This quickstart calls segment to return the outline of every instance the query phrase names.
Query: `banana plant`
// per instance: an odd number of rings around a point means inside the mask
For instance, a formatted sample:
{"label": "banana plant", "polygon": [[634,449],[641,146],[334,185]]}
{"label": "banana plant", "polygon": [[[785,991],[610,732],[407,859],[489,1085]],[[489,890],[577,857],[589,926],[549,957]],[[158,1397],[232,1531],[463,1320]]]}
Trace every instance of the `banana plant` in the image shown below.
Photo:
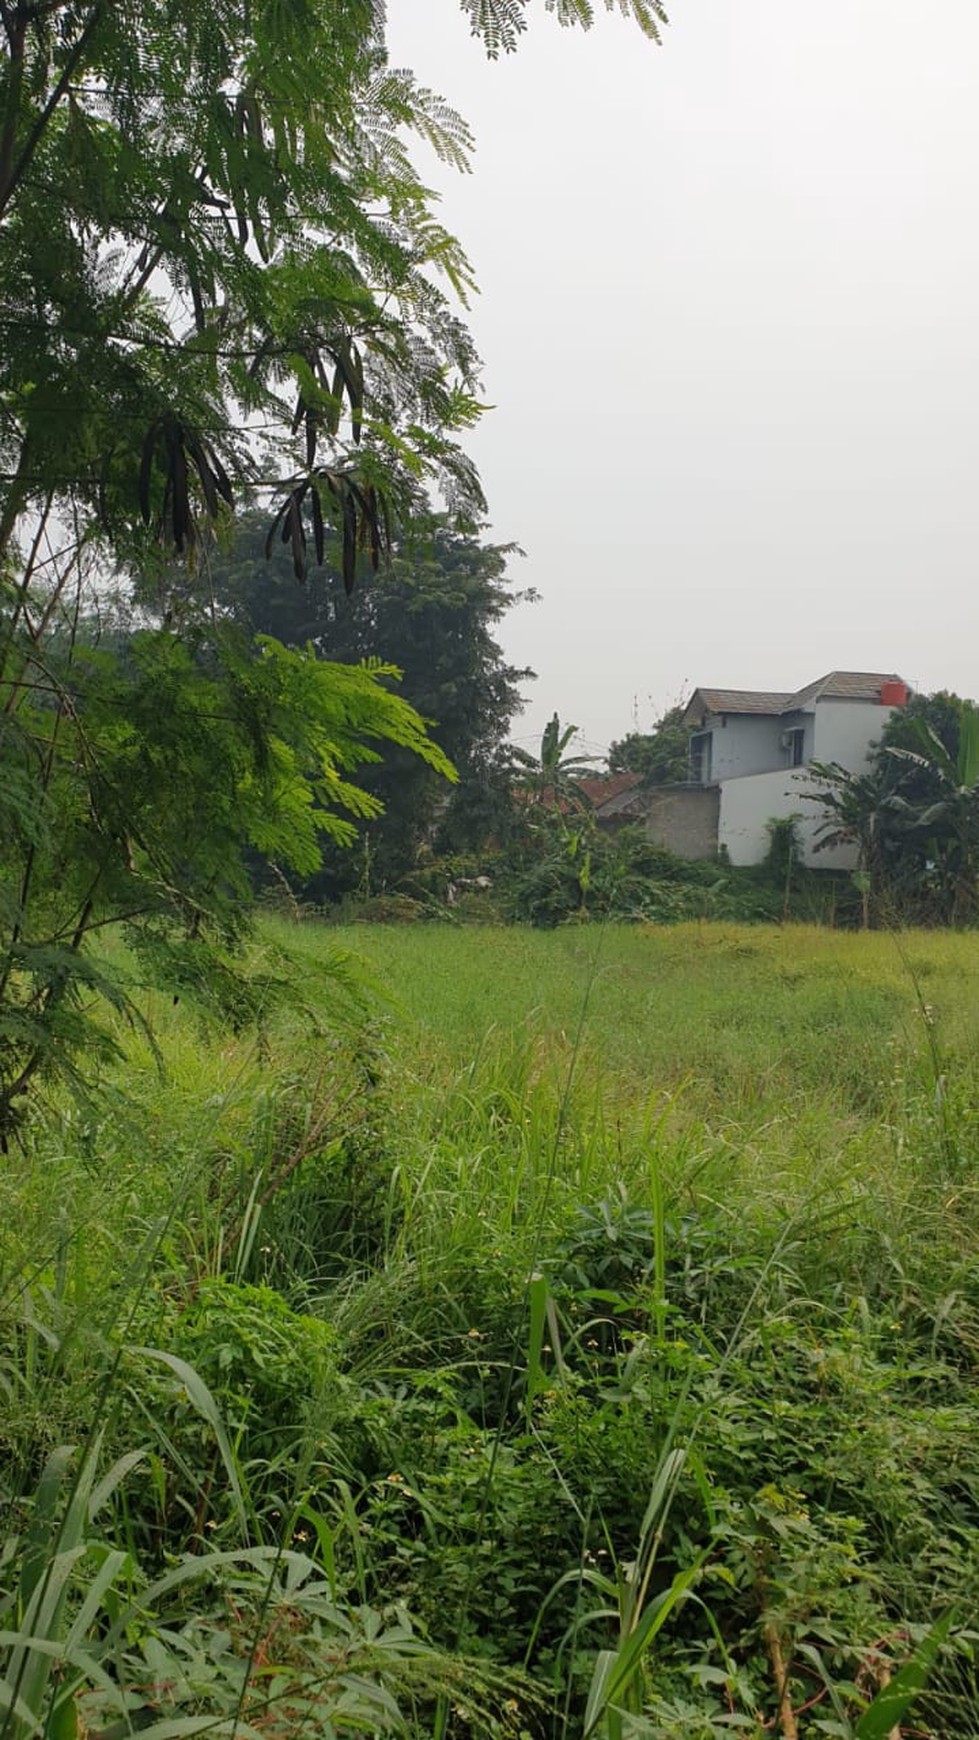
{"label": "banana plant", "polygon": [[567,754],[579,732],[576,725],[561,726],[559,715],[555,712],[543,731],[539,752],[536,756],[521,748],[512,749],[512,757],[517,770],[517,784],[537,806],[561,813],[587,809],[587,801],[578,784],[581,774],[596,763],[598,756]]}
{"label": "banana plant", "polygon": [[957,752],[953,755],[929,723],[920,717],[912,723],[917,748],[891,746],[885,751],[893,760],[925,770],[938,794],[920,810],[898,794],[896,805],[908,830],[926,838],[944,884],[949,890],[952,923],[964,923],[975,915],[979,901],[979,709],[970,701],[962,705]]}
{"label": "banana plant", "polygon": [[825,815],[816,830],[816,852],[848,845],[856,848],[858,859],[856,881],[861,894],[863,929],[871,928],[885,881],[885,846],[889,833],[900,825],[899,773],[896,767],[878,762],[862,773],[847,769],[839,763],[812,762],[806,774],[818,789],[801,792],[802,800],[819,804]]}

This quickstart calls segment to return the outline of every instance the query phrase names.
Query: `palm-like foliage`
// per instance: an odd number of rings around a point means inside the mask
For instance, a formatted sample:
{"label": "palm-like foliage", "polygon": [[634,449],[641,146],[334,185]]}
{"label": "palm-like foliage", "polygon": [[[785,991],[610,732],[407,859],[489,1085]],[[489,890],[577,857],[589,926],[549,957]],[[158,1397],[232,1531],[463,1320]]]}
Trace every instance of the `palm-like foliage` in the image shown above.
{"label": "palm-like foliage", "polygon": [[884,882],[886,843],[900,813],[897,794],[898,772],[893,764],[876,762],[864,772],[855,772],[839,764],[813,761],[808,770],[809,777],[818,784],[818,790],[802,793],[804,800],[819,804],[826,816],[816,830],[816,851],[851,845],[857,849],[864,928],[869,928],[876,914]]}
{"label": "palm-like foliage", "polygon": [[907,830],[925,840],[948,899],[951,922],[960,923],[974,916],[979,895],[979,708],[967,701],[960,710],[958,748],[954,755],[927,721],[919,717],[912,722],[912,734],[918,748],[890,746],[884,753],[896,763],[926,772],[936,796],[922,807],[915,806],[898,792],[894,804]]}
{"label": "palm-like foliage", "polygon": [[817,850],[845,844],[856,846],[862,883],[864,925],[872,923],[886,890],[899,907],[909,900],[912,911],[919,912],[926,892],[928,908],[954,924],[974,918],[979,902],[979,710],[972,702],[957,703],[957,738],[951,749],[923,714],[901,721],[901,744],[885,741],[868,768],[858,773],[836,764],[812,763],[809,772],[819,788],[804,795],[824,809],[825,819],[817,830]]}
{"label": "palm-like foliage", "polygon": [[579,775],[595,764],[599,757],[567,753],[578,733],[577,725],[562,726],[556,712],[544,729],[537,757],[522,748],[514,748],[511,755],[518,770],[516,784],[531,796],[536,804],[558,810],[587,808],[587,802],[578,784]]}

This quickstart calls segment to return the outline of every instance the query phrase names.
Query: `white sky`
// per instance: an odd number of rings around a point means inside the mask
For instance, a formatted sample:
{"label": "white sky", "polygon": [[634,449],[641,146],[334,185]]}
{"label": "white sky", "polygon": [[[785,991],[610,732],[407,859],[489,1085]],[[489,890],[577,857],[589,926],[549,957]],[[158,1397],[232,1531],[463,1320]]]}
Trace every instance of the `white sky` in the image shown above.
{"label": "white sky", "polygon": [[513,578],[541,590],[542,603],[513,611],[502,634],[508,656],[540,673],[514,736],[535,738],[554,709],[600,749],[697,685],[793,689],[834,668],[897,670],[919,687],[979,694],[979,11],[965,0],[929,7],[906,0],[848,0],[834,7],[781,0],[675,0],[661,50],[620,17],[600,16],[591,34],[561,30],[536,1],[518,54],[490,64],[454,0],[389,0],[391,56],[445,96],[474,126],[478,148],[472,177],[432,168],[444,220],[466,244],[482,292],[470,319],[485,365],[485,398],[495,406],[470,441],[489,496],[493,536],[526,548]]}

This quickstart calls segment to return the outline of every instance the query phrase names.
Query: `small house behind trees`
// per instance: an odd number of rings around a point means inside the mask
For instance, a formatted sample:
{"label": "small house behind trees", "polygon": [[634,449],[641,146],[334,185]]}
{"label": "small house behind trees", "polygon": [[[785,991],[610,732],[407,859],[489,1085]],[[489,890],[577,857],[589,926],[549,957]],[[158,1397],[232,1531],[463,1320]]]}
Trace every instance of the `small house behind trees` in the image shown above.
{"label": "small house behind trees", "polygon": [[696,688],[685,710],[684,721],[690,732],[689,778],[685,782],[654,787],[634,786],[597,805],[597,819],[605,823],[642,822],[652,841],[687,858],[707,858],[725,848],[732,864],[749,865],[763,862],[769,847],[768,820],[796,815],[804,862],[827,868],[854,868],[857,852],[846,844],[815,853],[818,830],[824,818],[818,805],[805,800],[805,768],[812,762],[835,763],[855,773],[867,766],[889,716],[909,700],[910,686],[897,674],[835,671],[795,692]]}

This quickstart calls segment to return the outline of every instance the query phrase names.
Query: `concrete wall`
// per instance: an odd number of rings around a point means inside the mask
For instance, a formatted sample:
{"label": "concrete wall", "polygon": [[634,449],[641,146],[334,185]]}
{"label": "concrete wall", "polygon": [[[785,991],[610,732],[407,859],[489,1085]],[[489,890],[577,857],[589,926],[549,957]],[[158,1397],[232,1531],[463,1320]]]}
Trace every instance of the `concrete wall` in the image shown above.
{"label": "concrete wall", "polygon": [[684,858],[697,859],[713,857],[717,853],[720,792],[716,786],[666,786],[650,789],[644,796],[645,810],[643,824],[647,837],[654,843]]}
{"label": "concrete wall", "polygon": [[777,767],[784,761],[784,753],[780,748],[780,739],[785,726],[778,716],[724,715],[706,714],[703,730],[712,732],[711,782],[758,773]]}
{"label": "concrete wall", "polygon": [[895,709],[871,703],[827,700],[819,701],[815,709],[815,731],[813,757],[823,762],[835,761],[851,771],[861,771],[869,759],[873,745],[879,741],[887,721]]}
{"label": "concrete wall", "polygon": [[803,793],[811,787],[803,771],[787,769],[726,781],[721,789],[718,834],[719,843],[727,848],[732,864],[749,865],[764,862],[770,841],[764,824],[770,819],[796,815],[805,864],[826,869],[854,869],[858,863],[855,848],[845,847],[815,851],[817,831],[825,817],[819,806],[803,798]]}
{"label": "concrete wall", "polygon": [[782,745],[783,734],[793,729],[804,729],[804,760],[835,761],[857,772],[867,763],[873,745],[878,742],[893,708],[850,700],[821,700],[805,709],[775,717],[763,716],[706,715],[703,728],[712,732],[711,783],[755,775],[789,767],[789,753]]}
{"label": "concrete wall", "polygon": [[[706,715],[702,729],[712,732],[711,784],[655,788],[644,795],[643,825],[651,841],[687,858],[708,858],[723,844],[736,866],[763,863],[769,847],[766,821],[796,815],[806,864],[825,869],[855,869],[858,855],[852,846],[815,851],[818,831],[825,818],[818,805],[802,797],[810,787],[803,768],[793,769],[781,740],[784,732],[804,728],[804,760],[834,761],[855,772],[863,769],[893,709],[872,703],[820,700],[808,709],[777,717],[744,715]],[[622,802],[633,802],[635,794],[630,792]]]}
{"label": "concrete wall", "polygon": [[[766,821],[796,814],[805,864],[818,868],[851,870],[857,866],[857,850],[849,845],[816,851],[818,831],[826,816],[817,804],[805,800],[802,793],[812,789],[802,770],[788,767],[788,752],[779,745],[782,731],[804,727],[804,761],[836,762],[853,771],[864,769],[893,709],[872,703],[825,699],[804,711],[784,715],[779,719],[773,759],[766,764],[769,771],[753,771],[743,777],[726,777],[722,781],[717,840],[728,849],[733,864],[748,865],[763,862],[769,846]],[[766,720],[738,720],[738,726],[770,723]],[[761,747],[762,738],[757,732],[752,738],[752,752]],[[733,741],[739,748],[745,740],[740,734]],[[730,737],[732,723],[729,719],[726,736]]]}
{"label": "concrete wall", "polygon": [[803,757],[804,763],[812,759],[816,753],[815,748],[815,717],[813,711],[798,710],[781,716],[779,721],[780,729],[778,739],[782,767],[790,768],[789,751],[781,748],[781,737],[786,732],[800,729],[804,732],[803,745]]}

